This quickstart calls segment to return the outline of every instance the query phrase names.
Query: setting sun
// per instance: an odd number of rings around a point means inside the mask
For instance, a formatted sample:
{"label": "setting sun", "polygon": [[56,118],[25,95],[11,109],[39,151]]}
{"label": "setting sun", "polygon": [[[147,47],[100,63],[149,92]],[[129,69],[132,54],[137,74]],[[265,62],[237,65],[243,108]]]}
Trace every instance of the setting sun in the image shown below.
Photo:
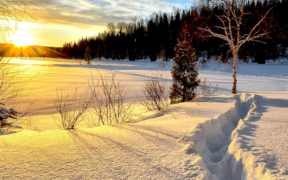
{"label": "setting sun", "polygon": [[24,46],[31,45],[32,39],[30,35],[27,31],[17,31],[14,35],[13,40],[13,44],[17,45],[18,46]]}

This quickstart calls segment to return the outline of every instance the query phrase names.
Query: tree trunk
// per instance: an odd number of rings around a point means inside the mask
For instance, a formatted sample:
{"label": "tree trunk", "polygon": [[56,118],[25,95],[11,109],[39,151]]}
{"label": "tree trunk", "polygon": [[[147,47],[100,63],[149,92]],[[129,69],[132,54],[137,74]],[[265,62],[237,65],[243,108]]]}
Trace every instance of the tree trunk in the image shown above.
{"label": "tree trunk", "polygon": [[185,102],[186,98],[186,89],[184,85],[184,89],[182,98],[182,102]]}
{"label": "tree trunk", "polygon": [[232,94],[237,94],[237,81],[236,76],[237,68],[236,70],[237,60],[237,54],[233,54],[233,83]]}

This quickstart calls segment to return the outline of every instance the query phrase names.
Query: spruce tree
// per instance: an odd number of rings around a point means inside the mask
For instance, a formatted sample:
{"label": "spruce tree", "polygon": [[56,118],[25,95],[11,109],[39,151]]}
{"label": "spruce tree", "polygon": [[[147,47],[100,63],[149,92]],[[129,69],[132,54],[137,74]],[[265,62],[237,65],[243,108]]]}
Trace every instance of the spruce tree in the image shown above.
{"label": "spruce tree", "polygon": [[85,61],[91,61],[92,60],[91,56],[91,52],[89,46],[86,47],[86,48],[84,57]]}
{"label": "spruce tree", "polygon": [[187,26],[185,25],[180,32],[177,45],[175,49],[175,55],[174,62],[171,73],[172,73],[173,80],[174,82],[172,86],[170,95],[171,103],[178,102],[176,101],[181,101],[183,102],[192,100],[196,95],[194,91],[201,81],[197,79],[198,75],[198,73],[196,67],[196,62],[195,51],[192,47],[192,45],[188,42],[189,40],[188,39],[189,35]]}

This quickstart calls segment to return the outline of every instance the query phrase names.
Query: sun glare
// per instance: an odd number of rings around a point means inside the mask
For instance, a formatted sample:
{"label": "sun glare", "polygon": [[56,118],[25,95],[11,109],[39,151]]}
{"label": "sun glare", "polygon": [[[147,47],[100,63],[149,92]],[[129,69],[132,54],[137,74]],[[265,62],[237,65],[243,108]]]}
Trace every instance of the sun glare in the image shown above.
{"label": "sun glare", "polygon": [[15,44],[17,46],[24,46],[31,45],[31,41],[32,39],[30,35],[27,31],[17,31],[14,35],[13,40],[13,44]]}

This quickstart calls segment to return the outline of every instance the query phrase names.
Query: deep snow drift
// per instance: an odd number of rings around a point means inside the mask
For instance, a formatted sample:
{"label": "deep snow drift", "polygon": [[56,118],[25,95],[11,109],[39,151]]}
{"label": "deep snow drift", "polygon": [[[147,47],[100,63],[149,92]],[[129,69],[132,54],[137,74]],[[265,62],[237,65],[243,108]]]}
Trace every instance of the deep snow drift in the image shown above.
{"label": "deep snow drift", "polygon": [[287,174],[288,151],[287,142],[287,121],[288,94],[287,75],[288,63],[259,65],[255,64],[244,64],[239,66],[238,83],[238,89],[241,94],[234,96],[230,95],[232,84],[232,70],[229,66],[212,62],[205,69],[199,68],[199,75],[201,79],[207,78],[213,87],[218,84],[219,89],[214,96],[202,97],[191,102],[183,103],[170,106],[166,113],[158,114],[143,114],[142,121],[134,123],[113,125],[87,129],[84,122],[76,131],[59,130],[53,120],[52,114],[56,116],[53,104],[56,92],[56,87],[62,87],[62,89],[71,93],[78,87],[81,93],[92,75],[97,79],[100,73],[105,75],[117,70],[117,79],[130,90],[128,97],[130,101],[136,101],[141,95],[141,87],[146,79],[157,73],[161,72],[165,81],[172,83],[170,71],[172,63],[167,63],[168,67],[163,67],[158,63],[152,63],[146,60],[133,62],[126,61],[94,60],[91,66],[80,65],[79,60],[51,59],[36,58],[32,60],[22,59],[16,60],[30,67],[27,73],[31,75],[37,75],[35,79],[27,85],[27,89],[31,91],[35,102],[34,111],[30,118],[38,121],[32,125],[43,131],[38,132],[25,129],[25,125],[18,124],[24,128],[11,129],[10,133],[4,133],[0,130],[0,178],[23,179],[75,179],[79,178],[90,179],[217,179],[221,180],[260,179],[288,179]]}

